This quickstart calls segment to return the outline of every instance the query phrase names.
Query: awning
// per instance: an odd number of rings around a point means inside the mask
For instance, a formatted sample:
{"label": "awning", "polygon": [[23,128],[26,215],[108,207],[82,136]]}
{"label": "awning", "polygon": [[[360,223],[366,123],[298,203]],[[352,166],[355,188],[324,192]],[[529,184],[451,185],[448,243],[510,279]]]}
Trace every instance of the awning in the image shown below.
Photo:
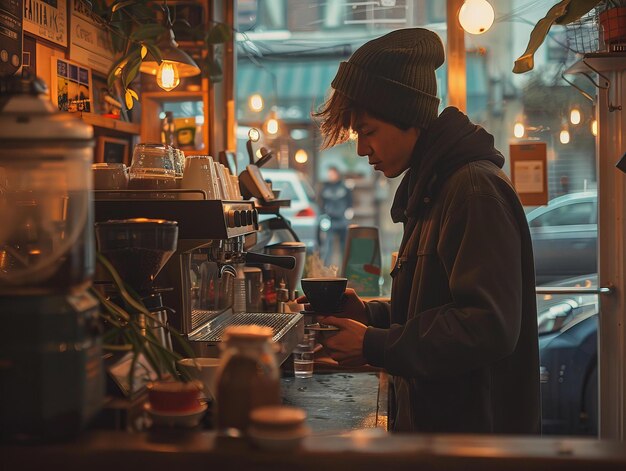
{"label": "awning", "polygon": [[[337,59],[330,61],[263,61],[259,66],[247,60],[240,60],[237,65],[237,79],[236,86],[238,99],[246,101],[251,94],[258,93],[267,99],[271,99],[276,92],[279,101],[296,100],[304,99],[322,101],[325,97],[338,68],[339,62]],[[274,90],[274,79],[276,90]]]}
{"label": "awning", "polygon": [[[238,107],[238,119],[254,118],[247,108],[248,97],[256,93],[260,94],[269,106],[274,105],[291,110],[291,114],[283,117],[287,119],[308,119],[311,111],[322,103],[330,90],[330,85],[338,69],[341,58],[318,60],[291,60],[287,58],[279,60],[262,60],[258,65],[245,58],[240,58],[237,65],[236,88]],[[478,54],[468,54],[466,58],[468,111],[470,115],[485,108],[488,96],[489,80],[485,57]],[[442,99],[442,104],[446,104],[446,65],[437,70],[439,94]]]}

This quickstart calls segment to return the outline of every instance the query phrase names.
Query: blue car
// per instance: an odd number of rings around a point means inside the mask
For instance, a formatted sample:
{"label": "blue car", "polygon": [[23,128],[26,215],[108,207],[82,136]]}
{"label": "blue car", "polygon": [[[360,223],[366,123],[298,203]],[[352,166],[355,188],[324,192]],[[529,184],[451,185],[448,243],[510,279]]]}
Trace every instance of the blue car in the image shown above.
{"label": "blue car", "polygon": [[[599,310],[597,294],[574,294],[552,295],[537,295],[540,360],[540,371],[542,406],[542,430],[544,434],[575,435],[598,435],[598,314]],[[597,274],[567,279],[549,285],[553,286],[597,288]]]}

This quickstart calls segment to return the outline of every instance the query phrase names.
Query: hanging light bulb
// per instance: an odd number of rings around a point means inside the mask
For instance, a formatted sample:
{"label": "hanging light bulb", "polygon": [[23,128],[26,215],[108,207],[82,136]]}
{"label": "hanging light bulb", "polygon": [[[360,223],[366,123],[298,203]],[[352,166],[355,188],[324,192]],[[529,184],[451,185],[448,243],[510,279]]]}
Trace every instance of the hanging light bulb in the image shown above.
{"label": "hanging light bulb", "polygon": [[521,122],[517,122],[514,124],[514,128],[513,132],[515,137],[517,138],[521,138],[524,136],[525,132],[525,128],[523,123]]}
{"label": "hanging light bulb", "polygon": [[298,149],[295,154],[295,158],[294,156],[296,162],[302,164],[306,163],[308,160],[308,156],[307,152],[303,149]]}
{"label": "hanging light bulb", "polygon": [[591,132],[593,136],[597,136],[598,132],[598,124],[596,119],[593,119],[591,123]]}
{"label": "hanging light bulb", "polygon": [[566,145],[564,144],[568,144],[570,141],[570,134],[568,130],[566,129],[562,129],[559,136],[560,143]]}
{"label": "hanging light bulb", "polygon": [[471,34],[483,34],[490,28],[494,21],[495,15],[493,8],[487,0],[466,0],[459,10],[458,15],[459,22],[465,31]]}
{"label": "hanging light bulb", "polygon": [[264,102],[262,96],[259,94],[254,94],[249,97],[249,101],[248,102],[250,110],[257,112],[263,110],[264,106]]}
{"label": "hanging light bulb", "polygon": [[179,48],[171,27],[159,43],[158,48],[161,54],[160,63],[158,59],[153,56],[149,51],[142,61],[140,67],[140,71],[147,74],[156,75],[157,84],[166,91],[170,91],[180,83],[180,78],[189,77],[200,74],[201,70],[194,60],[185,52]]}
{"label": "hanging light bulb", "polygon": [[576,125],[580,124],[582,117],[581,118],[581,113],[579,109],[575,107],[571,109],[570,114],[570,122],[575,125]]}
{"label": "hanging light bulb", "polygon": [[170,91],[180,84],[180,78],[177,65],[176,63],[169,61],[163,60],[160,66],[156,75],[156,79],[157,83],[162,89],[166,91]]}

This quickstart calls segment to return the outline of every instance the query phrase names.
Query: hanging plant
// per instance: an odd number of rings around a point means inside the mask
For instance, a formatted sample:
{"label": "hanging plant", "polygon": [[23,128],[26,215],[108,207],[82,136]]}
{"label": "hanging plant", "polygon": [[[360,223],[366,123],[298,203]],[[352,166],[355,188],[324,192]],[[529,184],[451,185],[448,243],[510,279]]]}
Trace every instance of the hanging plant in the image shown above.
{"label": "hanging plant", "polygon": [[626,0],[563,0],[550,8],[545,17],[539,20],[531,32],[529,41],[526,50],[515,62],[513,72],[519,74],[527,72],[534,68],[534,55],[538,49],[543,43],[549,31],[554,24],[563,26],[573,23],[577,21],[597,7],[607,11],[622,6],[626,6]]}
{"label": "hanging plant", "polygon": [[93,11],[101,20],[110,33],[113,49],[119,56],[110,69],[107,76],[107,85],[111,91],[118,82],[121,88],[126,106],[130,110],[139,94],[130,86],[137,77],[144,62],[148,60],[161,64],[162,60],[162,46],[169,38],[171,34],[183,33],[202,46],[202,59],[199,64],[202,76],[208,78],[213,82],[219,82],[222,78],[220,59],[220,51],[215,47],[231,39],[232,33],[231,27],[223,23],[213,22],[192,27],[186,18],[172,18],[170,9],[166,2],[155,2],[147,0],[115,0],[110,3],[106,0],[92,0]]}

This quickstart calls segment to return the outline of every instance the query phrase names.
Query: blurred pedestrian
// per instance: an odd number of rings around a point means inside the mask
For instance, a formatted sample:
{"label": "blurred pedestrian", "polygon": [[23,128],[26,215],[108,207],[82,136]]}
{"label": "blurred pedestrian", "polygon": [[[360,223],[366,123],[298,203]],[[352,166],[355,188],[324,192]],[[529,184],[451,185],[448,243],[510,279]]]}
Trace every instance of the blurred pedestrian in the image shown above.
{"label": "blurred pedestrian", "polygon": [[352,215],[352,207],[353,203],[352,194],[338,168],[334,166],[330,166],[327,171],[327,179],[323,184],[321,192],[322,214],[326,216],[326,223],[330,225],[324,230],[325,236],[321,253],[325,264],[329,265],[334,262],[339,267],[342,262],[342,254],[344,250],[348,225]]}

